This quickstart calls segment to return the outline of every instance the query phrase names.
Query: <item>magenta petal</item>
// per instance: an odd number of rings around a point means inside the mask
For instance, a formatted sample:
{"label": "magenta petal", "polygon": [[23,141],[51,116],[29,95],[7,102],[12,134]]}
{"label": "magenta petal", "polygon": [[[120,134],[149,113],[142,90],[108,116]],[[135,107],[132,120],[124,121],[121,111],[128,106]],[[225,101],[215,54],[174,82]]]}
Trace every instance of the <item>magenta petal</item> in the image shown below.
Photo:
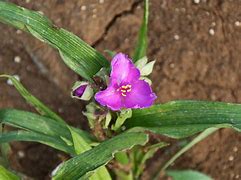
{"label": "magenta petal", "polygon": [[127,98],[125,98],[124,102],[125,108],[144,108],[149,107],[153,104],[155,99],[157,98],[155,94],[155,93],[152,92],[151,88],[148,83],[143,80],[139,80],[137,81],[132,83],[132,88],[130,93],[129,93]]}
{"label": "magenta petal", "polygon": [[128,56],[122,53],[119,53],[115,55],[111,63],[112,69],[110,77],[114,81],[118,84],[123,83],[130,83],[139,79],[140,77],[140,71],[136,68],[131,59],[128,58]]}
{"label": "magenta petal", "polygon": [[119,110],[121,109],[123,105],[122,104],[121,96],[120,95],[113,86],[109,86],[108,88],[103,91],[101,91],[97,93],[96,93],[95,97],[96,101],[100,103],[102,106],[106,106],[113,110]]}

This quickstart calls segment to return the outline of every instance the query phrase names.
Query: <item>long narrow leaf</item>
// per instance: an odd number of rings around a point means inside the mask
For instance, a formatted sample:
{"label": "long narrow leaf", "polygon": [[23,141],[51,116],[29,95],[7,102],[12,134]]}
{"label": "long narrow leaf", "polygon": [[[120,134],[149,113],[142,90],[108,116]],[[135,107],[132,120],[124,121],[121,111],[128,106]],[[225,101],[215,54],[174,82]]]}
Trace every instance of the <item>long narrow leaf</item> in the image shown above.
{"label": "long narrow leaf", "polygon": [[86,177],[93,171],[97,169],[99,167],[104,165],[113,158],[113,156],[116,152],[131,148],[135,145],[142,145],[146,143],[148,139],[147,135],[143,133],[138,133],[133,132],[129,133],[124,133],[106,141],[105,141],[92,149],[81,154],[69,160],[62,165],[57,172],[53,178],[53,179],[58,180],[63,179],[67,180],[71,179],[72,180],[76,180],[81,178]]}
{"label": "long narrow leaf", "polygon": [[16,127],[43,134],[47,135],[60,137],[61,136],[65,138],[70,140],[71,139],[71,135],[68,129],[64,124],[56,122],[56,121],[49,118],[45,117],[29,112],[19,110],[11,109],[0,109],[0,122],[6,124]]}
{"label": "long narrow leaf", "polygon": [[[68,128],[69,127],[62,123],[58,122],[49,118],[38,115],[34,113],[19,110],[11,109],[0,109],[0,123],[2,123],[10,125],[19,128],[24,129],[38,133],[40,133],[51,136],[60,137],[72,142],[72,137],[70,132]],[[88,143],[92,143],[92,137],[86,132],[82,130],[78,129],[72,127],[75,131],[79,135]]]}
{"label": "long narrow leaf", "polygon": [[[88,142],[84,141],[86,140],[76,132],[76,130],[70,127],[69,128],[72,136],[74,148],[77,155],[82,153],[86,151],[91,149],[91,147]],[[103,166],[99,168],[98,168],[89,179],[92,180],[111,180],[110,174],[109,173],[107,169]]]}
{"label": "long narrow leaf", "polygon": [[34,106],[39,113],[45,116],[65,123],[63,119],[51,110],[46,106],[38,99],[31,94],[14,76],[6,75],[0,75],[0,77],[9,78],[13,84],[14,86],[24,99],[29,103]]}
{"label": "long narrow leaf", "polygon": [[0,2],[0,22],[6,23],[22,30],[30,33],[34,36],[42,41],[47,43],[59,50],[59,51],[63,56],[68,57],[63,59],[66,64],[74,71],[83,77],[91,81],[93,76],[103,67],[109,67],[109,62],[98,52],[86,43],[79,38],[73,34],[61,28],[59,28],[52,24],[46,17],[39,13],[34,11],[28,10],[22,7],[17,6],[13,4],[1,1]]}
{"label": "long narrow leaf", "polygon": [[171,137],[176,138],[180,138],[187,137],[211,127],[224,128],[233,128],[238,131],[241,131],[241,105],[237,104],[217,102],[195,101],[188,100],[186,101],[178,101],[170,102],[165,104],[155,105],[147,109],[143,109],[133,110],[133,114],[131,118],[126,120],[124,125],[128,128],[136,127],[135,130],[149,130],[155,133],[162,134]]}
{"label": "long narrow leaf", "polygon": [[159,174],[163,171],[164,171],[177,159],[183,154],[186,152],[195,145],[210,135],[218,130],[218,128],[211,128],[207,129],[201,133],[190,142],[182,148],[173,156],[172,157],[171,159],[167,161],[163,167],[160,167],[156,174],[155,174],[153,179],[157,179],[159,178]]}
{"label": "long narrow leaf", "polygon": [[146,56],[147,49],[148,43],[148,25],[149,7],[149,0],[144,0],[144,13],[143,17],[142,24],[139,31],[138,39],[133,58],[134,62],[135,62],[140,59]]}
{"label": "long narrow leaf", "polygon": [[1,134],[0,137],[0,143],[3,143],[15,141],[23,141],[38,142],[49,146],[67,153],[70,154],[74,154],[74,148],[73,150],[72,146],[67,146],[65,142],[60,138],[49,136],[43,134],[32,132],[24,131],[20,130],[18,131],[13,131]]}
{"label": "long narrow leaf", "polygon": [[213,180],[212,178],[207,175],[197,171],[189,170],[169,170],[171,171],[167,171],[167,175],[171,176],[172,178],[172,180]]}
{"label": "long narrow leaf", "polygon": [[210,128],[208,129],[207,129],[200,134],[196,137],[190,142],[186,145],[180,150],[165,164],[161,170],[162,171],[166,170],[174,161],[187,151],[195,145],[213,133],[219,129],[217,128]]}
{"label": "long narrow leaf", "polygon": [[3,180],[20,180],[20,178],[16,175],[6,169],[2,166],[0,164],[0,179]]}

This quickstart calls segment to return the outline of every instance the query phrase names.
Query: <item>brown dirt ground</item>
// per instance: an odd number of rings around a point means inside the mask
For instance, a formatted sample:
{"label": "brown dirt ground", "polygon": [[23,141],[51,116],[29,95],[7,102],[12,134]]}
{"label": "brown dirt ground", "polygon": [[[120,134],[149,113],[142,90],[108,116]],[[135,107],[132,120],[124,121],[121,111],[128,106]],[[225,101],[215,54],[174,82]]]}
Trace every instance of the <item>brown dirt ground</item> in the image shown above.
{"label": "brown dirt ground", "polygon": [[[158,96],[158,102],[161,103],[177,99],[191,99],[214,100],[230,102],[241,102],[241,87],[239,83],[241,79],[240,63],[241,47],[241,0],[202,0],[197,4],[190,0],[179,1],[159,0],[150,0],[149,46],[148,57],[157,61],[152,77],[154,89]],[[56,51],[28,35],[0,23],[1,34],[0,39],[0,73],[15,74],[19,75],[22,82],[30,91],[53,109],[58,112],[72,125],[86,127],[86,122],[81,113],[84,105],[69,98],[69,92],[73,83],[78,77],[65,66]],[[101,1],[97,0],[73,0],[69,3],[65,0],[54,0],[50,1],[38,0],[28,2],[17,0],[11,0],[15,3],[31,9],[41,11],[50,18],[59,26],[70,30],[101,51],[108,49],[124,52],[128,54],[132,53],[141,19],[143,5],[141,1],[131,0],[112,1],[108,0]],[[186,153],[173,166],[177,169],[195,169],[206,173],[218,180],[241,179],[241,135],[234,130],[221,130],[199,144]],[[43,145],[32,143],[19,143],[12,143],[13,152],[11,156],[12,166],[15,170],[22,172],[35,179],[49,179],[49,173],[64,157],[64,155]],[[12,86],[7,85],[6,80],[0,80],[0,107],[11,107],[33,111],[18,94]],[[156,155],[155,160],[150,160],[147,172],[152,172],[153,167],[157,167],[167,159],[163,156],[174,152],[161,151]],[[22,59],[20,63],[13,62],[16,55]],[[147,173],[144,179],[150,179]]]}

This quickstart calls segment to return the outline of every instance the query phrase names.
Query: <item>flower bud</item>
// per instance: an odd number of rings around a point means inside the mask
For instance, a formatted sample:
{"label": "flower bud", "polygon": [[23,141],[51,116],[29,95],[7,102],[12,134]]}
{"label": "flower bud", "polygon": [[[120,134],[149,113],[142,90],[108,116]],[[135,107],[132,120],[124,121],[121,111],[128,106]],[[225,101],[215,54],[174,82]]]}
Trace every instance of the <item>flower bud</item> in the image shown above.
{"label": "flower bud", "polygon": [[93,95],[93,90],[88,82],[78,81],[77,81],[73,87],[72,90],[71,96],[74,98],[75,98],[87,101],[90,100]]}

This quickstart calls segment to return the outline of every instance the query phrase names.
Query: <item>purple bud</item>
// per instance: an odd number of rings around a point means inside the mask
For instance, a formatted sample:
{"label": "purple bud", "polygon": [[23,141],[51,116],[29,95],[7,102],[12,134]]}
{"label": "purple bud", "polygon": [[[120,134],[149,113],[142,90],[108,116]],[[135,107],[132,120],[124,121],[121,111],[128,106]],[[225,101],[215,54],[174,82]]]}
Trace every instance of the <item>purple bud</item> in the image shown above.
{"label": "purple bud", "polygon": [[88,101],[89,100],[90,100],[93,95],[93,90],[89,84],[90,83],[86,82],[77,81],[72,89],[72,91],[71,95],[74,99],[75,98]]}
{"label": "purple bud", "polygon": [[72,95],[76,97],[82,98],[81,97],[83,94],[87,86],[88,85],[82,85],[80,86],[76,89],[74,90]]}

